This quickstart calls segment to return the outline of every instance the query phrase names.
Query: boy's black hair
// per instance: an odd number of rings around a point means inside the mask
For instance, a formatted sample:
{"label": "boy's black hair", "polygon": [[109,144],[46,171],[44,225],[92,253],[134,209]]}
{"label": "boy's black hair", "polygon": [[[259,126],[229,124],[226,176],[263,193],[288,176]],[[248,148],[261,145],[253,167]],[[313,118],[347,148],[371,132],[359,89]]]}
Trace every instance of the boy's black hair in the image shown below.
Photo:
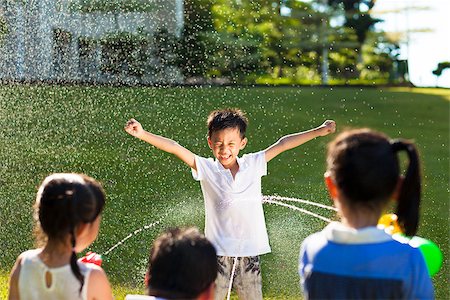
{"label": "boy's black hair", "polygon": [[[102,211],[105,203],[105,194],[100,184],[92,178],[82,174],[68,174],[62,173],[49,175],[41,185],[37,194],[35,209],[36,228],[35,230],[38,236],[38,243],[43,243],[49,239],[64,241],[70,234],[72,247],[75,248],[76,242],[75,230],[82,223],[90,223],[94,222]],[[80,294],[84,284],[84,277],[81,272],[77,263],[77,257],[75,251],[73,250],[70,262],[72,271],[80,283]]]}
{"label": "boy's black hair", "polygon": [[170,229],[158,237],[154,243],[150,253],[148,271],[148,290],[150,295],[170,299],[194,299],[207,289],[216,280],[218,268],[216,252],[212,244],[194,227],[188,228],[180,228]]}
{"label": "boy's black hair", "polygon": [[400,171],[398,155],[398,151],[405,151],[409,159],[409,164],[398,194],[396,212],[399,224],[404,231],[406,235],[412,236],[416,233],[418,225],[421,193],[421,186],[418,153],[413,143],[403,140],[391,140],[384,134],[368,129],[359,129],[344,132],[328,145],[328,154],[327,159],[328,171],[345,199],[352,205],[363,206],[372,209],[382,209],[383,205],[389,201],[398,184],[400,176]]}
{"label": "boy's black hair", "polygon": [[244,112],[239,109],[235,108],[225,108],[227,109],[216,110],[212,111],[209,115],[207,119],[208,132],[208,136],[211,137],[213,133],[227,128],[236,128],[239,130],[241,139],[245,138],[246,131],[248,123],[248,120]]}

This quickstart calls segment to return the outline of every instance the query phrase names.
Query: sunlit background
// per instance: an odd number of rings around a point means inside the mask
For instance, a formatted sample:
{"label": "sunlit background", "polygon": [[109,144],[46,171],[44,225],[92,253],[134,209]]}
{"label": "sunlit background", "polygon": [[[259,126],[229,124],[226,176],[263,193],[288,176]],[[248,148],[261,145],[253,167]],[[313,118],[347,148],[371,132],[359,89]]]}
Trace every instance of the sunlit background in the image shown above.
{"label": "sunlit background", "polygon": [[[204,206],[199,185],[193,180],[188,167],[172,156],[129,136],[123,129],[125,122],[133,116],[149,131],[172,138],[195,153],[205,156],[211,155],[205,140],[205,118],[211,110],[223,107],[241,107],[249,117],[248,144],[241,154],[262,150],[284,135],[319,126],[325,119],[335,119],[339,133],[346,128],[368,127],[384,132],[393,138],[401,137],[414,140],[419,149],[423,165],[423,202],[418,235],[436,242],[444,254],[444,266],[433,278],[438,299],[449,299],[448,201],[449,197],[449,112],[450,90],[436,87],[450,87],[448,17],[450,1],[444,0],[280,0],[32,0],[0,0],[0,278],[0,299],[6,299],[8,276],[18,254],[33,247],[32,205],[40,182],[51,172],[83,172],[101,181],[108,197],[99,237],[88,249],[104,255],[104,266],[118,300],[130,292],[141,293],[149,248],[156,236],[166,227],[187,225],[204,226]],[[323,182],[326,145],[335,135],[316,139],[270,161],[269,175],[263,178],[263,194],[284,197],[284,202],[309,210],[311,214],[267,203],[264,208],[272,253],[263,256],[264,299],[299,299],[300,291],[297,262],[300,243],[310,234],[322,229],[335,215],[332,210],[322,208],[332,205]],[[299,198],[312,201],[320,206],[291,201]]]}
{"label": "sunlit background", "polygon": [[289,0],[275,1],[175,0],[171,1],[153,0],[59,0],[21,1],[1,0],[0,5],[0,81],[27,81],[136,84],[204,84],[329,85],[413,85],[423,87],[450,87],[450,40],[447,33],[447,13],[450,9],[450,2],[445,0],[351,0]]}
{"label": "sunlit background", "polygon": [[377,25],[380,29],[394,33],[398,33],[402,40],[401,47],[401,57],[405,59],[409,57],[409,68],[411,81],[417,86],[431,86],[450,87],[450,69],[444,70],[440,77],[433,75],[432,71],[436,69],[439,62],[446,61],[450,61],[450,44],[449,21],[450,1],[446,0],[377,0],[374,9],[374,14],[385,21]]}

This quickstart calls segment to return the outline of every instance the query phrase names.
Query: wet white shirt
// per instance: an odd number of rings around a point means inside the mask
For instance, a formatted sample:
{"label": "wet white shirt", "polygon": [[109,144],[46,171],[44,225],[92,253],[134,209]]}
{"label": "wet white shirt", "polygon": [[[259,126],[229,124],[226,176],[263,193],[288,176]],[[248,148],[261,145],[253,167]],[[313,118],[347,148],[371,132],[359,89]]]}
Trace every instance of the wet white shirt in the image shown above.
{"label": "wet white shirt", "polygon": [[265,158],[265,153],[262,151],[257,153],[247,154],[237,160],[239,168],[234,180],[230,170],[224,168],[217,160],[195,156],[197,171],[192,169],[193,178],[200,182],[205,204],[205,235],[214,245],[219,256],[255,256],[271,252],[266,228],[262,204],[261,177],[267,175],[267,164]]}

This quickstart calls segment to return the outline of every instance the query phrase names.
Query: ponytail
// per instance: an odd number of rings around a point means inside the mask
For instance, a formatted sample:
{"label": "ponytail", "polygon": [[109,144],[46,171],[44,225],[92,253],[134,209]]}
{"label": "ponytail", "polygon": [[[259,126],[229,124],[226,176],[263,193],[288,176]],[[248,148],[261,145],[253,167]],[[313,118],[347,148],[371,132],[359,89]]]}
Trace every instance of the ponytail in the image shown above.
{"label": "ponytail", "polygon": [[396,213],[399,225],[407,236],[414,236],[417,232],[419,220],[419,210],[421,194],[421,184],[418,153],[416,148],[413,143],[403,140],[395,140],[391,142],[394,153],[401,151],[406,151],[409,159],[409,164],[403,181],[400,188],[398,195]]}
{"label": "ponytail", "polygon": [[77,258],[75,250],[76,241],[75,237],[75,233],[73,229],[72,228],[71,233],[72,255],[71,256],[70,263],[71,269],[77,279],[80,283],[80,287],[79,291],[81,295],[81,293],[84,285],[84,277],[81,273],[80,269],[78,265]]}
{"label": "ponytail", "polygon": [[67,197],[67,207],[69,214],[68,213],[69,219],[70,232],[71,240],[72,252],[70,260],[70,264],[72,272],[80,283],[80,287],[79,292],[81,296],[81,294],[84,283],[84,276],[82,275],[77,262],[77,258],[75,249],[76,243],[75,227],[74,223],[74,218],[77,218],[76,213],[77,209],[73,206],[76,206],[77,194],[75,193],[75,189],[68,193],[72,197]]}

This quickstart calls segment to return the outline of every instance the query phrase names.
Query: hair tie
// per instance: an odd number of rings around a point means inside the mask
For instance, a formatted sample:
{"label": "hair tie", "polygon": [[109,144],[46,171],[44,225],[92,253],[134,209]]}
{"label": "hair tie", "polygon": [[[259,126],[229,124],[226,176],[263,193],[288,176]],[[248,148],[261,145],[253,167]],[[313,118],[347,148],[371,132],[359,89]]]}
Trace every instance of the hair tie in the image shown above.
{"label": "hair tie", "polygon": [[390,141],[391,146],[394,152],[397,152],[403,150],[408,150],[407,147],[408,146],[407,143],[403,142],[405,141],[401,139],[395,139]]}
{"label": "hair tie", "polygon": [[402,151],[406,151],[410,159],[412,159],[416,151],[414,145],[411,143],[403,139],[396,139],[390,141],[391,146],[394,152]]}

